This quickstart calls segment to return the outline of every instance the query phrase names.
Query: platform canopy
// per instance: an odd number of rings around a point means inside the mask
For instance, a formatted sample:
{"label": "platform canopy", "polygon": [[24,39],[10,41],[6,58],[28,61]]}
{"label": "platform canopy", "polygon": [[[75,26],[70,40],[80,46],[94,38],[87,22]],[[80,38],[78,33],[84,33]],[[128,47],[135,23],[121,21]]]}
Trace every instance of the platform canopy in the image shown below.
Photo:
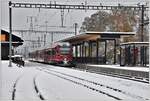
{"label": "platform canopy", "polygon": [[64,39],[59,41],[60,42],[66,42],[75,43],[79,43],[83,41],[95,40],[99,38],[100,39],[111,39],[120,38],[122,36],[131,36],[136,34],[136,32],[98,32],[92,31],[89,31],[82,33],[79,35],[78,35]]}

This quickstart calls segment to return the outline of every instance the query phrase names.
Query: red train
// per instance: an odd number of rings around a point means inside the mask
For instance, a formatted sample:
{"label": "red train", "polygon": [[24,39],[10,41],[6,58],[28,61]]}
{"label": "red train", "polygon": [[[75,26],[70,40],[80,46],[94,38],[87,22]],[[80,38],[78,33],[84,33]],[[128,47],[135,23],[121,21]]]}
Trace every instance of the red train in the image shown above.
{"label": "red train", "polygon": [[29,55],[30,59],[34,61],[46,63],[53,64],[68,66],[71,66],[73,62],[73,51],[72,46],[68,43],[54,43],[52,46],[52,47],[45,48],[41,50],[37,50],[33,52],[29,53]]}

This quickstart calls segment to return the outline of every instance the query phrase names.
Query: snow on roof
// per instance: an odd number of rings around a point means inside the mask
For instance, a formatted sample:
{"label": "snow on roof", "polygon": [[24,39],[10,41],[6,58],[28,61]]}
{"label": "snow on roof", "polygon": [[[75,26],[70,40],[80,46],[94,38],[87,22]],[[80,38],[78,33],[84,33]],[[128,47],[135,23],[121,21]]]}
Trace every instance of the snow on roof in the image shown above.
{"label": "snow on roof", "polygon": [[133,35],[137,33],[135,32],[104,32],[92,31],[86,31],[88,32],[84,32],[82,33],[89,34],[114,34],[117,35],[115,34],[122,35]]}
{"label": "snow on roof", "polygon": [[148,42],[124,42],[126,43],[122,43],[119,45],[123,45],[136,44],[138,45],[143,44],[148,45],[150,43]]}
{"label": "snow on roof", "polygon": [[[24,42],[13,42],[12,43],[16,44],[19,43],[17,44],[21,43],[20,44]],[[9,43],[9,41],[4,41],[6,42],[0,42],[3,43]]]}
{"label": "snow on roof", "polygon": [[[18,35],[12,34],[12,42],[23,42],[23,39],[22,41],[21,37],[16,36]],[[8,37],[6,40],[6,41],[10,39],[8,39],[9,37],[9,32],[6,31],[2,29],[0,33],[3,34],[7,35]]]}

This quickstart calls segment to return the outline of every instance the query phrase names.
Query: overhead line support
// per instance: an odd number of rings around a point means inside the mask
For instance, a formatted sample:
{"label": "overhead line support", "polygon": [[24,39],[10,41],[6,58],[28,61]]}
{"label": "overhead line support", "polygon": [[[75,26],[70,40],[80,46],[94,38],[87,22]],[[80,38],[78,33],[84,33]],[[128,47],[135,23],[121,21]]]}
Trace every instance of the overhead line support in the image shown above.
{"label": "overhead line support", "polygon": [[[11,6],[15,8],[38,8],[53,9],[72,9],[87,10],[110,10],[124,8],[125,10],[129,10],[133,9],[134,10],[142,10],[142,7],[140,6],[116,6],[118,5],[114,6],[110,6],[98,5],[70,5],[58,4],[54,3],[56,4],[49,3],[51,4],[45,4],[31,3],[11,3]],[[150,8],[145,6],[144,9],[144,10],[148,10]]]}

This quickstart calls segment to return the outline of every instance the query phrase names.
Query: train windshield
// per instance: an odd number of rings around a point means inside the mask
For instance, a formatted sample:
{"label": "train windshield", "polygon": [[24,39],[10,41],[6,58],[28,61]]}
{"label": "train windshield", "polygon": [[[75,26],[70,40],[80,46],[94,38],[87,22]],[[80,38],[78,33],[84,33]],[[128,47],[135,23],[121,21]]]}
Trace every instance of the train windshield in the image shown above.
{"label": "train windshield", "polygon": [[70,53],[70,49],[72,48],[69,47],[61,47],[60,49],[60,53],[63,54],[69,54]]}

